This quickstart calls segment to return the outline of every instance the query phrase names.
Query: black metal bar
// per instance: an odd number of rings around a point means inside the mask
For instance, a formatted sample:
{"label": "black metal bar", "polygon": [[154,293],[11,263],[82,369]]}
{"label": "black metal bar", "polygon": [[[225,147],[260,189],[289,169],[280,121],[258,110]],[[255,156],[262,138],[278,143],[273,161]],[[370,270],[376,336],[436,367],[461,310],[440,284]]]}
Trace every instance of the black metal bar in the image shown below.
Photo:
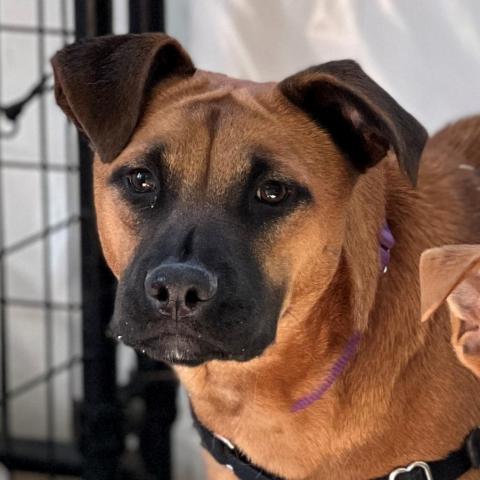
{"label": "black metal bar", "polygon": [[77,40],[87,37],[111,34],[112,32],[112,7],[111,0],[75,0],[75,35]]}
{"label": "black metal bar", "polygon": [[[140,432],[140,451],[147,472],[159,480],[170,480],[172,471],[171,458],[171,428],[176,416],[176,395],[178,382],[170,367],[163,363],[153,361],[142,355],[138,355],[138,375],[146,380],[141,393],[145,406],[145,411],[142,428]],[[148,380],[149,373],[152,378]]]}
{"label": "black metal bar", "polygon": [[66,172],[74,172],[78,171],[78,166],[76,165],[52,164],[52,163],[45,164],[41,163],[37,163],[29,161],[15,160],[2,160],[0,163],[0,168],[18,169],[37,170],[42,170]]}
{"label": "black metal bar", "polygon": [[8,299],[1,299],[0,301],[3,305],[8,306],[36,309],[43,309],[47,308],[52,310],[69,312],[76,311],[80,311],[82,307],[80,304],[76,303],[48,302],[46,301],[18,298],[9,297]]}
{"label": "black metal bar", "polygon": [[163,0],[129,0],[129,31],[132,33],[138,33],[154,31],[165,31],[165,6]]}
{"label": "black metal bar", "polygon": [[[26,107],[34,98],[41,95],[47,91],[51,91],[53,87],[47,85],[47,81],[50,79],[50,75],[43,74],[40,78],[28,91],[15,101],[0,105],[0,112],[9,120],[15,123]],[[39,50],[43,49],[42,42],[39,42]],[[41,64],[40,72],[43,72],[43,64]],[[39,8],[40,15],[42,15],[43,9]]]}
{"label": "black metal bar", "polygon": [[49,473],[54,472],[60,475],[73,475],[78,476],[81,472],[81,460],[77,450],[70,445],[59,443],[53,445],[54,456],[52,457],[49,448],[45,442],[19,439],[10,440],[8,447],[0,439],[0,462],[4,464],[8,469],[29,471],[43,473]]}
{"label": "black metal bar", "polygon": [[16,33],[37,34],[62,35],[73,35],[74,33],[73,31],[69,30],[60,29],[52,27],[36,27],[17,25],[2,24],[0,27],[0,32]]}
{"label": "black metal bar", "polygon": [[0,250],[0,258],[4,257],[5,255],[13,253],[32,244],[38,241],[47,237],[48,235],[61,230],[75,223],[79,220],[78,216],[74,215],[67,219],[59,222],[25,238],[11,245],[7,246]]}
{"label": "black metal bar", "polygon": [[6,398],[0,399],[0,406],[7,401],[13,398],[21,395],[30,391],[37,386],[45,382],[47,382],[51,379],[56,375],[64,371],[72,369],[76,365],[82,361],[82,357],[73,357],[69,359],[69,360],[58,365],[50,368],[47,372],[36,377],[30,380],[7,392]]}
{"label": "black metal bar", "polygon": [[[115,344],[106,337],[105,331],[113,310],[115,283],[113,276],[106,265],[101,250],[96,229],[93,200],[92,163],[91,152],[84,138],[79,137],[81,226],[82,279],[83,301],[83,316],[84,396],[82,426],[83,432],[81,446],[83,457],[83,478],[87,480],[113,480],[118,470],[119,457],[123,449],[123,441],[121,429],[121,412],[117,404],[116,393],[116,377]],[[76,38],[107,34],[112,32],[112,17],[111,2],[104,0],[75,0],[75,13]]]}

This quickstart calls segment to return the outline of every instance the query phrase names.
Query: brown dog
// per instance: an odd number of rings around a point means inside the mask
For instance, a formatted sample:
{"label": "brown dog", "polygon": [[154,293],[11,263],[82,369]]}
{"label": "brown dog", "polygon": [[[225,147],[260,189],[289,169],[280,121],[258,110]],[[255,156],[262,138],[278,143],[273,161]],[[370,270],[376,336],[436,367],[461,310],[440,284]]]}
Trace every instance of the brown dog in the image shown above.
{"label": "brown dog", "polygon": [[452,344],[459,359],[466,367],[471,369],[476,375],[480,377],[480,245],[455,245],[429,249],[421,255],[420,270],[422,320],[424,321],[430,318],[445,301],[450,310],[452,329]]}
{"label": "brown dog", "polygon": [[[480,221],[474,221],[480,199],[478,176],[471,170],[480,166],[480,117],[465,120],[443,130],[429,141],[422,159],[418,187],[414,189],[426,131],[352,61],[333,62],[308,69],[276,84],[257,84],[195,69],[188,55],[175,40],[161,34],[97,38],[64,48],[53,59],[58,103],[90,141],[95,152],[94,179],[98,226],[105,255],[119,283],[113,328],[125,342],[175,365],[199,419],[212,431],[229,439],[258,467],[286,479],[367,479],[387,475],[394,469],[418,461],[438,460],[460,447],[468,433],[480,422],[480,384],[456,359],[448,339],[449,315],[439,310],[437,322],[419,323],[420,299],[417,267],[422,250],[445,243],[479,243]],[[387,274],[380,272],[380,250],[386,263],[391,241],[384,242],[387,223],[396,240]]]}

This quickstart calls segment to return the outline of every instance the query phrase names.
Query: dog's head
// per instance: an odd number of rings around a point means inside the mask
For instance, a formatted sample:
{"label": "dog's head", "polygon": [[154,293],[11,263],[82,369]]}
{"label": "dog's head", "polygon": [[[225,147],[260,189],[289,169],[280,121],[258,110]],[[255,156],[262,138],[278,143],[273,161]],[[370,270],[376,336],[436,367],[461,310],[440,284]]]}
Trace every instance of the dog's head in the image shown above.
{"label": "dog's head", "polygon": [[428,250],[422,254],[420,265],[421,295],[422,301],[422,320],[424,321],[430,318],[445,301],[449,307],[452,326],[452,344],[460,361],[480,377],[480,245],[451,245]]}
{"label": "dog's head", "polygon": [[56,98],[60,106],[86,136],[95,152],[94,179],[98,226],[106,259],[119,281],[113,329],[128,343],[158,359],[194,365],[211,359],[248,360],[261,354],[276,338],[279,321],[286,311],[298,306],[307,311],[327,288],[341,263],[348,203],[358,178],[392,151],[406,175],[415,183],[419,159],[426,137],[425,130],[352,61],[331,62],[299,73],[279,83],[257,84],[195,69],[189,56],[175,40],[161,33],[97,38],[63,48],[53,59]]}

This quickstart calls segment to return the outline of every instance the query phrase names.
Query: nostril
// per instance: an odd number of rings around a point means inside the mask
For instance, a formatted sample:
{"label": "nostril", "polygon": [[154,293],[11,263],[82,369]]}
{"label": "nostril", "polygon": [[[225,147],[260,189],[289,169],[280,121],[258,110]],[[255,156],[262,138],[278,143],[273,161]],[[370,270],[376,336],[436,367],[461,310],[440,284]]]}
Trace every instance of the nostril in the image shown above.
{"label": "nostril", "polygon": [[171,264],[167,263],[159,266],[148,272],[144,281],[144,287],[149,306],[164,315],[175,316],[179,318],[197,314],[203,305],[207,305],[217,292],[217,277],[201,267],[193,264],[185,263],[177,263]]}
{"label": "nostril", "polygon": [[185,304],[189,309],[193,309],[200,301],[200,299],[197,291],[195,288],[191,288],[186,292],[185,299]]}
{"label": "nostril", "polygon": [[159,287],[155,296],[160,302],[168,302],[169,298],[169,293],[167,288],[163,286],[162,286],[160,287]]}

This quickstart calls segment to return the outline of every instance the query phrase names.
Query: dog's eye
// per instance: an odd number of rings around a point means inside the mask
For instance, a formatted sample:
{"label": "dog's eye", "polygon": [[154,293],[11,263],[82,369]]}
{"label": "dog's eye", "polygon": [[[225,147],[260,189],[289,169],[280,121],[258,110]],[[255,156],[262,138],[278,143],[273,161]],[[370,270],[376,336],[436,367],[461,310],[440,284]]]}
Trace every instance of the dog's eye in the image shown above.
{"label": "dog's eye", "polygon": [[136,193],[150,193],[156,191],[156,184],[155,179],[152,173],[147,170],[143,169],[139,169],[131,172],[127,175],[127,179],[129,187]]}
{"label": "dog's eye", "polygon": [[256,194],[256,198],[260,201],[264,203],[271,204],[278,204],[283,201],[287,198],[289,194],[289,190],[288,186],[281,182],[272,180],[264,183],[258,188]]}

